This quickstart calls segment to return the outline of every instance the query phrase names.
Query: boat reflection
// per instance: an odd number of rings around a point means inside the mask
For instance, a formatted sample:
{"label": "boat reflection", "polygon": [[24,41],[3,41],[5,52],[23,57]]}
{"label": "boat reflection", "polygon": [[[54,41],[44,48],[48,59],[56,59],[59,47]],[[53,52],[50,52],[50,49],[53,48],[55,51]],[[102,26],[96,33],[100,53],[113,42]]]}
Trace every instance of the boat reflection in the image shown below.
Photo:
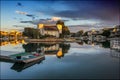
{"label": "boat reflection", "polygon": [[38,64],[42,63],[43,60],[45,60],[45,57],[43,57],[39,59],[28,63],[17,63],[19,62],[14,63],[14,65],[10,68],[13,70],[18,71],[16,72],[21,72],[23,70],[32,66],[36,64]]}
{"label": "boat reflection", "polygon": [[14,63],[12,67],[10,68],[18,72],[20,72],[25,69],[36,64],[38,64],[42,62],[44,59],[45,61],[45,55],[41,52],[40,48],[39,50],[38,48],[36,52],[30,52],[32,53],[28,52],[30,53],[24,52],[15,54],[7,56],[4,56],[0,55],[0,60],[1,62]]}

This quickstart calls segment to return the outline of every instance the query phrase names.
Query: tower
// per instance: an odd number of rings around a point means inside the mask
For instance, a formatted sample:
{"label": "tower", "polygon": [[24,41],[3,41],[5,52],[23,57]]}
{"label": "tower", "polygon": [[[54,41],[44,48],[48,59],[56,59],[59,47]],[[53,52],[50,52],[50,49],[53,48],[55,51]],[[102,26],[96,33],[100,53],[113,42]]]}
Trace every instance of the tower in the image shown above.
{"label": "tower", "polygon": [[58,28],[60,35],[62,32],[62,25],[61,24],[57,24],[57,28]]}
{"label": "tower", "polygon": [[41,35],[44,35],[44,24],[38,24],[37,29],[39,29]]}

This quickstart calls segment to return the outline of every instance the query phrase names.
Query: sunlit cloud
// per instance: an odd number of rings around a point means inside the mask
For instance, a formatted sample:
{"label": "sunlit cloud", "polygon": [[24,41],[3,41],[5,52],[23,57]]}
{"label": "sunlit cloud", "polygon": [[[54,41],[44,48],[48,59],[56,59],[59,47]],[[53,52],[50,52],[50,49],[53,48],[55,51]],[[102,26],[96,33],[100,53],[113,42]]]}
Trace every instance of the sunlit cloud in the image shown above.
{"label": "sunlit cloud", "polygon": [[52,17],[51,19],[52,21],[56,21],[61,20],[61,17]]}
{"label": "sunlit cloud", "polygon": [[29,13],[20,11],[16,10],[18,11],[14,11],[18,14],[27,15]]}
{"label": "sunlit cloud", "polygon": [[65,22],[70,20],[66,20],[59,18],[61,17],[50,17],[52,18],[40,19],[36,19],[32,21],[20,21],[20,23],[28,23],[36,25],[40,23],[50,25],[55,25],[58,20],[61,20]]}

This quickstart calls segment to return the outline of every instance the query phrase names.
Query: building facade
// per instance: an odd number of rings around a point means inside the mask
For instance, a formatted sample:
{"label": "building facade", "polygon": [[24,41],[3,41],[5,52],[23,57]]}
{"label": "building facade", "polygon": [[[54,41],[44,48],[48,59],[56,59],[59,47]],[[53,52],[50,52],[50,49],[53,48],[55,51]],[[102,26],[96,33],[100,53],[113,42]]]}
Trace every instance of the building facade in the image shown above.
{"label": "building facade", "polygon": [[50,25],[38,24],[38,27],[36,28],[38,28],[41,35],[49,35],[55,37],[59,37],[60,35],[61,32],[62,34],[62,26],[60,25]]}

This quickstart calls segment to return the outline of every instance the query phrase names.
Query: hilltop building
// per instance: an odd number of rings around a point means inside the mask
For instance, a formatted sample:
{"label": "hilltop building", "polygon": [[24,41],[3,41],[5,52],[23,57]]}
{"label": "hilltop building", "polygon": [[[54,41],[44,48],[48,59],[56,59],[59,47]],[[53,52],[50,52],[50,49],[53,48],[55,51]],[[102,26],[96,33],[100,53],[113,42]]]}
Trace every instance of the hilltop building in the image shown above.
{"label": "hilltop building", "polygon": [[38,24],[37,29],[39,29],[40,34],[43,35],[48,35],[56,37],[59,37],[62,32],[62,25],[58,24],[60,25],[50,25]]}

